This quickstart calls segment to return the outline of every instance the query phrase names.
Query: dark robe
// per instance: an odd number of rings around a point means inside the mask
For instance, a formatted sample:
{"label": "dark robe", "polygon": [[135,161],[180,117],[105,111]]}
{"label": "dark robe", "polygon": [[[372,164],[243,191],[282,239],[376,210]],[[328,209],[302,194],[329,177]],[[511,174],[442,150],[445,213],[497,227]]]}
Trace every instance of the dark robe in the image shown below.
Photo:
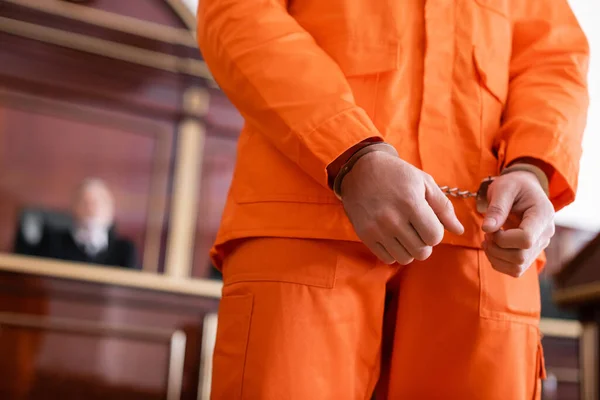
{"label": "dark robe", "polygon": [[107,248],[95,255],[89,255],[74,239],[71,231],[66,229],[53,229],[48,227],[44,227],[42,238],[39,243],[34,246],[27,246],[22,237],[18,237],[15,246],[15,253],[58,259],[68,261],[90,263],[132,269],[139,269],[135,245],[129,240],[119,237],[113,229],[109,231]]}

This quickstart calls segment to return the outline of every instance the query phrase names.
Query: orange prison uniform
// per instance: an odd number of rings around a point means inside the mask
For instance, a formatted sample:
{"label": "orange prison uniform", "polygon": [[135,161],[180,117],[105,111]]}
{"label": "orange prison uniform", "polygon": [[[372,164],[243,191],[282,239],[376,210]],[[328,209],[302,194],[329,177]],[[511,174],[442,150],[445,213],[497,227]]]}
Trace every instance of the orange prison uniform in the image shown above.
{"label": "orange prison uniform", "polygon": [[218,84],[246,119],[239,140],[236,169],[212,257],[223,270],[225,283],[219,316],[213,385],[213,399],[369,399],[374,386],[380,399],[533,399],[543,367],[538,333],[539,297],[535,268],[517,280],[495,273],[479,249],[482,240],[481,219],[472,200],[453,200],[457,215],[467,230],[463,236],[446,235],[429,260],[401,268],[379,265],[358,240],[339,202],[328,187],[327,166],[351,147],[366,140],[383,140],[395,146],[402,158],[433,176],[437,183],[475,191],[481,180],[518,158],[533,157],[554,167],[549,194],[557,210],[574,199],[588,100],[586,78],[589,45],[565,0],[201,0],[198,12],[198,41],[204,57]]}

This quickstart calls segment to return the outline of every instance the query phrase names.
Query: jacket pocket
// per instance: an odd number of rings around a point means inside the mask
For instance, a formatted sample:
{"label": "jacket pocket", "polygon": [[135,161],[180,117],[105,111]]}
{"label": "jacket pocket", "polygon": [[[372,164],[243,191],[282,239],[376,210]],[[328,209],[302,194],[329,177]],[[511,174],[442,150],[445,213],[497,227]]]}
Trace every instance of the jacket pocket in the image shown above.
{"label": "jacket pocket", "polygon": [[[224,275],[224,287],[228,288],[240,283],[257,282],[268,282],[287,283],[329,289],[334,288],[339,261],[349,258],[342,253],[347,249],[339,244],[313,240],[270,238],[253,238],[239,241],[226,259],[223,267]],[[270,258],[263,258],[260,254],[270,254]],[[285,258],[282,262],[282,253]]]}
{"label": "jacket pocket", "polygon": [[483,251],[478,250],[480,285],[480,313],[481,317],[497,320],[505,320],[525,323],[537,326],[539,322],[541,307],[538,275],[535,266],[530,267],[523,276],[516,278],[500,273],[493,268]]}
{"label": "jacket pocket", "polygon": [[510,0],[474,0],[480,6],[486,8],[491,11],[495,12],[503,16],[508,17],[509,13],[510,5]]}
{"label": "jacket pocket", "polygon": [[375,42],[355,41],[348,38],[345,39],[339,38],[336,40],[329,40],[323,44],[323,48],[337,63],[347,77],[353,77],[365,75],[370,75],[397,69],[398,65],[400,50],[400,46],[398,40],[389,39],[382,42]]}
{"label": "jacket pocket", "polygon": [[479,83],[484,89],[502,105],[506,103],[508,93],[509,81],[508,71],[510,67],[504,63],[501,57],[497,57],[491,52],[483,47],[483,44],[475,44],[473,50],[475,66],[479,77]]}
{"label": "jacket pocket", "polygon": [[[505,104],[507,99],[509,83],[509,72],[511,52],[512,34],[510,20],[496,12],[492,11],[487,7],[476,6],[476,22],[473,33],[473,57],[476,70],[482,87],[501,104]],[[495,3],[492,1],[487,1],[486,4]]]}
{"label": "jacket pocket", "polygon": [[234,400],[242,398],[244,368],[249,337],[253,303],[253,294],[246,295],[224,296],[221,300],[219,308],[216,342],[213,360],[213,378],[211,388],[211,400]]}
{"label": "jacket pocket", "polygon": [[400,38],[403,32],[398,21],[399,16],[405,12],[406,7],[401,1],[393,0],[361,1],[355,2],[344,0],[304,0],[292,2],[289,12],[301,26],[309,32],[320,48],[324,50],[340,67],[347,77],[374,74],[395,69],[398,65],[398,59]]}

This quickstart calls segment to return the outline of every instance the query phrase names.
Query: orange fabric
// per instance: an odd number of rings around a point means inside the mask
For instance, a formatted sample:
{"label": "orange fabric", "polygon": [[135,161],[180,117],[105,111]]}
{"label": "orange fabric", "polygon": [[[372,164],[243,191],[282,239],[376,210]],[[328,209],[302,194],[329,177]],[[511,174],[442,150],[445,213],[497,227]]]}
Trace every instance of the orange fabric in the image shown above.
{"label": "orange fabric", "polygon": [[532,268],[519,280],[494,271],[481,250],[444,245],[436,247],[431,258],[399,269],[381,264],[361,243],[275,238],[241,240],[230,252],[224,264],[224,285],[214,357],[212,400],[262,399],[269,400],[370,399],[375,390],[376,399],[411,399],[528,400],[539,399],[538,380],[544,373],[538,325],[540,308],[537,273]]}
{"label": "orange fabric", "polygon": [[[432,175],[438,183],[475,191],[483,177],[496,174],[501,166],[524,156],[543,160],[555,168],[550,190],[556,209],[565,205],[574,198],[588,98],[586,87],[588,44],[566,0],[470,0],[458,2],[446,0],[389,1],[353,0],[201,0],[198,12],[198,39],[202,53],[218,83],[247,121],[240,137],[236,170],[217,241],[217,250],[229,240],[246,237],[271,236],[357,240],[341,206],[327,187],[326,167],[348,148],[367,139],[384,139],[396,147],[401,157]],[[481,243],[480,220],[472,200],[455,200],[455,208],[467,232],[461,237],[446,236],[444,243],[475,247]],[[214,251],[215,261],[219,264],[224,254]]]}

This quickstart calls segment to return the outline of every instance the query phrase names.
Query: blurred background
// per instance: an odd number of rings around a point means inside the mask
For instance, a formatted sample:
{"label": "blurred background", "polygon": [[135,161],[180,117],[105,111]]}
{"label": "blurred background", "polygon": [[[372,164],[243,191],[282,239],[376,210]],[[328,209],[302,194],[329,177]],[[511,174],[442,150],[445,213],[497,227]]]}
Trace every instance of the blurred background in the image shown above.
{"label": "blurred background", "polygon": [[[0,0],[0,399],[208,399],[210,376],[210,362],[221,283],[219,273],[212,267],[207,253],[215,236],[233,172],[237,136],[243,121],[211,78],[194,41],[196,0]],[[541,277],[542,319],[548,376],[544,386],[544,399],[599,399],[600,249],[600,90],[600,27],[600,3],[596,0],[570,0],[572,6],[590,40],[593,55],[590,70],[591,109],[584,147],[577,202],[557,214],[558,231],[547,252],[548,264]]]}

